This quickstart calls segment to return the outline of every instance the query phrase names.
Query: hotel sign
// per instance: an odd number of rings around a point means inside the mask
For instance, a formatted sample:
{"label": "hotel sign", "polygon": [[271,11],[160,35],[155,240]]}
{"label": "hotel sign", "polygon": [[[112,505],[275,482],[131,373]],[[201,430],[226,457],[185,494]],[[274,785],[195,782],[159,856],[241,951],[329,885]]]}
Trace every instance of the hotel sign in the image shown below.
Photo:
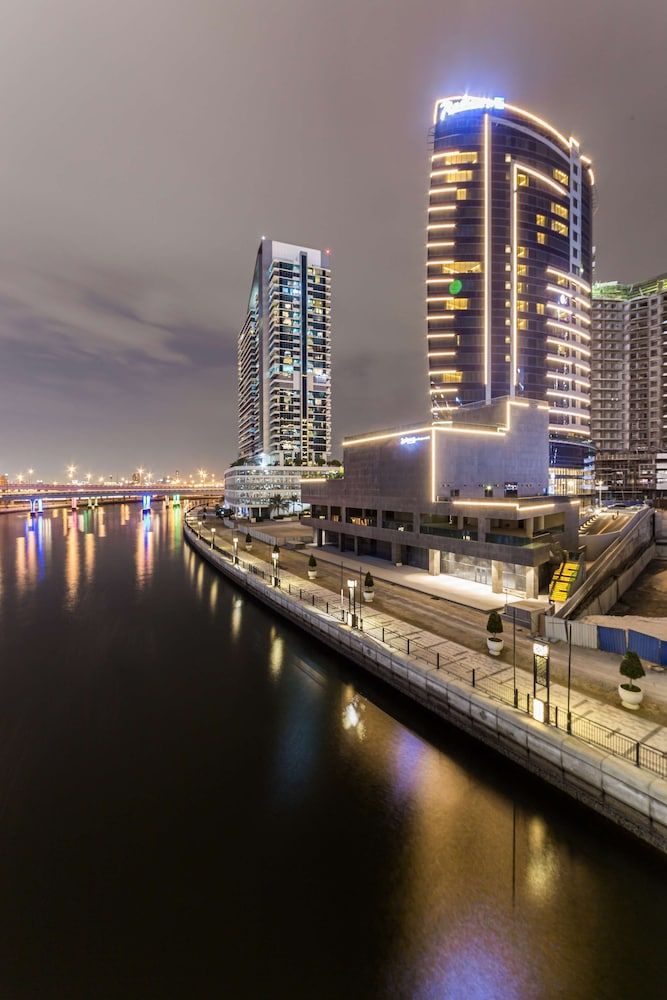
{"label": "hotel sign", "polygon": [[402,436],[400,439],[400,445],[413,445],[419,442],[423,441],[430,440],[430,435],[422,435],[420,436],[411,435],[407,436]]}
{"label": "hotel sign", "polygon": [[501,97],[486,98],[469,95],[462,95],[464,96],[444,99],[438,102],[437,109],[437,117],[440,122],[444,121],[447,116],[467,111],[484,110],[503,110],[505,106],[505,99]]}

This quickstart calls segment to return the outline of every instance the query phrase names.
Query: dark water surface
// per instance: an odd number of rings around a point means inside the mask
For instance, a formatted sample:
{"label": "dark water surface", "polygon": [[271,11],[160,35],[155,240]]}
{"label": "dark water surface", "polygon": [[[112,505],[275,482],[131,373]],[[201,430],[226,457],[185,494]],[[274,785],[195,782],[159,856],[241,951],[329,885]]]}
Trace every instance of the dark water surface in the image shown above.
{"label": "dark water surface", "polygon": [[18,515],[0,517],[0,796],[0,997],[50,997],[398,998],[475,1000],[521,998],[653,998],[667,995],[665,861],[659,856],[373,681],[219,579],[181,540],[181,512],[158,508],[149,520],[126,505],[88,513],[52,512],[32,525]]}

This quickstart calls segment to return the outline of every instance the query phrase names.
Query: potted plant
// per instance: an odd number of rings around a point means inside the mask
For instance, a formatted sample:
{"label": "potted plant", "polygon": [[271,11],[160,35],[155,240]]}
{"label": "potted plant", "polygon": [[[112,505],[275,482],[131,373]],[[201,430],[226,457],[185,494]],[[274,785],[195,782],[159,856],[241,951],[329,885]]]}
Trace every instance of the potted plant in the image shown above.
{"label": "potted plant", "polygon": [[367,571],[365,575],[363,589],[363,598],[365,602],[372,603],[374,596],[374,580],[370,571]]}
{"label": "potted plant", "polygon": [[504,641],[502,637],[503,629],[503,623],[498,611],[494,610],[490,612],[487,623],[487,644],[488,650],[491,655],[498,656],[502,652],[504,645]]}
{"label": "potted plant", "polygon": [[624,709],[637,710],[643,699],[643,691],[632,682],[645,675],[645,671],[637,653],[633,651],[627,651],[620,662],[620,673],[630,682],[619,684],[618,690]]}
{"label": "potted plant", "polygon": [[251,551],[252,549],[252,537],[250,533],[251,532],[247,532],[245,539],[245,547],[246,551]]}
{"label": "potted plant", "polygon": [[308,560],[308,576],[309,580],[315,580],[317,577],[317,561],[313,554],[311,553]]}

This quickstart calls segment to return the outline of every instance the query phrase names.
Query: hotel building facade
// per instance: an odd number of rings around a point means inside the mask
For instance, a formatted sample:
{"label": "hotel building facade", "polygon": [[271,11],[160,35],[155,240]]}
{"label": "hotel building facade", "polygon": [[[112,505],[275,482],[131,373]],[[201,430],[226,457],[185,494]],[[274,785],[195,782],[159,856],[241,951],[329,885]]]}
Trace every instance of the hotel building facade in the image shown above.
{"label": "hotel building facade", "polygon": [[453,409],[469,403],[489,402],[499,397],[547,401],[549,408],[549,493],[560,495],[590,494],[593,490],[594,460],[590,429],[590,355],[593,177],[590,160],[580,152],[579,143],[531,113],[497,98],[458,96],[436,102],[433,128],[427,230],[427,336],[430,409],[434,423],[447,422]]}
{"label": "hotel building facade", "polygon": [[596,476],[601,494],[630,497],[658,494],[667,489],[667,372],[664,367],[667,363],[667,274],[647,281],[628,285],[617,282],[597,283],[593,286],[591,361],[591,421],[592,437],[596,447]]}
{"label": "hotel building facade", "polygon": [[504,592],[534,599],[547,593],[556,568],[571,560],[579,567],[579,495],[593,493],[594,467],[590,430],[590,371],[593,172],[577,143],[534,115],[499,98],[447,97],[436,103],[432,142],[427,231],[427,336],[429,417],[418,426],[365,433],[344,441],[344,476],[302,482],[303,498],[310,503],[315,545],[420,568],[432,574],[447,573]]}

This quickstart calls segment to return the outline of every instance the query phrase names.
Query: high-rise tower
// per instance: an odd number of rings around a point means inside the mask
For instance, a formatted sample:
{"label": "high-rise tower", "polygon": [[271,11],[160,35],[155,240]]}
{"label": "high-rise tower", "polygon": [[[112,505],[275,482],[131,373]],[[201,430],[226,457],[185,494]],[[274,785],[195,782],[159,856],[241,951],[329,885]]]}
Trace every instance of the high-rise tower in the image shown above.
{"label": "high-rise tower", "polygon": [[592,492],[593,452],[590,442],[590,293],[591,289],[593,173],[588,158],[580,154],[578,142],[534,115],[499,98],[482,98],[466,95],[439,100],[435,106],[427,230],[427,325],[429,388],[433,420],[446,422],[450,408],[505,396],[546,400],[550,408],[550,493],[569,494]]}
{"label": "high-rise tower", "polygon": [[330,265],[328,252],[263,239],[258,250],[245,321],[238,337],[238,382],[239,456],[246,462],[264,456],[271,462],[309,465],[328,460],[331,449]]}
{"label": "high-rise tower", "polygon": [[637,496],[665,489],[665,453],[667,449],[667,323],[667,274],[634,285],[615,282],[596,283],[593,288],[591,379],[592,384],[591,423],[593,440],[596,447],[596,478],[602,487],[618,495]]}

